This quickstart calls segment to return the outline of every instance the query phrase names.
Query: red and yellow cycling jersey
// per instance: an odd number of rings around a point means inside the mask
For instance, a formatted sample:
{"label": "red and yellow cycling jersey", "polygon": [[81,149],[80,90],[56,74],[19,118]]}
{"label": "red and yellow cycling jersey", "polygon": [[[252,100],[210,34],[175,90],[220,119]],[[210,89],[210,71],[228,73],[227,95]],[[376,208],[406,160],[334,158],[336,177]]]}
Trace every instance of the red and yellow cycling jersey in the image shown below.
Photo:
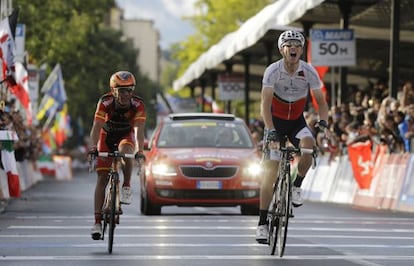
{"label": "red and yellow cycling jersey", "polygon": [[271,109],[272,116],[286,120],[294,120],[299,118],[303,113],[307,100],[308,95],[310,90],[322,89],[322,83],[317,72],[314,67],[302,60],[299,61],[299,66],[295,73],[291,75],[285,70],[283,58],[280,60],[269,65],[265,70],[262,82],[262,88],[269,87],[273,89],[272,110]]}
{"label": "red and yellow cycling jersey", "polygon": [[[142,99],[137,96],[132,96],[130,106],[127,108],[117,108],[115,104],[115,99],[111,92],[102,96],[99,101],[97,107],[94,118],[94,121],[100,121],[105,123],[102,129],[101,128],[98,144],[98,150],[104,152],[113,150],[114,144],[121,145],[131,145],[135,150],[136,141],[134,131],[134,127],[137,123],[144,122],[146,119],[145,106]],[[109,171],[111,165],[112,159],[108,158],[100,158],[99,156],[96,167],[98,172],[105,171]]]}
{"label": "red and yellow cycling jersey", "polygon": [[131,105],[126,109],[115,109],[115,99],[111,92],[102,96],[99,101],[97,107],[94,118],[94,121],[100,121],[104,122],[111,121],[115,122],[115,124],[123,124],[128,123],[130,127],[134,126],[136,122],[145,122],[146,119],[145,106],[142,99],[137,96],[133,96],[131,99]]}

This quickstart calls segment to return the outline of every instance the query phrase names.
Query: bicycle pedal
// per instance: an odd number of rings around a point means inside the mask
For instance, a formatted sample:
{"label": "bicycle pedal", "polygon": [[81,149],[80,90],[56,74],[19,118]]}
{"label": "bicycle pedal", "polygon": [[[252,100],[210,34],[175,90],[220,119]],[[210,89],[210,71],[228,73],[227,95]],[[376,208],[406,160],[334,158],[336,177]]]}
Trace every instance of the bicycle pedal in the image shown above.
{"label": "bicycle pedal", "polygon": [[290,218],[294,218],[295,216],[292,214],[289,215]]}
{"label": "bicycle pedal", "polygon": [[269,244],[268,240],[263,239],[257,240],[259,239],[255,240],[258,242],[256,243],[268,245]]}

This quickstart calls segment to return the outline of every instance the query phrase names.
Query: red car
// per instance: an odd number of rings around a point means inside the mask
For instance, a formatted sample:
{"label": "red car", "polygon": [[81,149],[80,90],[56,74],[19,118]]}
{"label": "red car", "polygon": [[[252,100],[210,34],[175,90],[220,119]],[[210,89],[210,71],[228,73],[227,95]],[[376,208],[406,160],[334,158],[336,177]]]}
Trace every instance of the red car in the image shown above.
{"label": "red car", "polygon": [[261,179],[261,172],[260,155],[248,128],[243,120],[232,115],[228,114],[196,113],[184,113],[180,114],[172,114],[159,123],[148,144],[144,174],[140,175],[141,213],[148,215],[161,214],[161,207],[166,205],[189,206],[236,206],[241,205],[241,214],[257,214],[259,207],[259,194]]}

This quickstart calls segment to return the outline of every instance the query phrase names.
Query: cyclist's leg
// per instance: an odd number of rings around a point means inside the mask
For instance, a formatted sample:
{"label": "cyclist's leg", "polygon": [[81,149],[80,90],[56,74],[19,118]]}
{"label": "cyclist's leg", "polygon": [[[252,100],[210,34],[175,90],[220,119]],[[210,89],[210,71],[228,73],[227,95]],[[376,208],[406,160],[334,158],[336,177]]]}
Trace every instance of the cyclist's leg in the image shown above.
{"label": "cyclist's leg", "polygon": [[[133,135],[132,133],[121,139],[118,148],[121,153],[132,154],[135,152],[135,143],[133,139]],[[131,177],[134,161],[134,159],[124,158],[125,165],[123,168],[124,179],[123,182],[124,182],[123,186],[130,186],[130,183]]]}
{"label": "cyclist's leg", "polygon": [[273,185],[276,180],[276,174],[278,170],[279,162],[279,161],[270,160],[266,160],[263,162],[263,166],[264,172],[260,192],[260,210],[264,210],[267,211],[273,194]]}
{"label": "cyclist's leg", "polygon": [[[97,160],[96,170],[97,172],[97,180],[95,189],[94,206],[95,213],[101,212],[104,201],[105,195],[105,190],[107,185],[108,179],[108,174],[111,166],[112,160],[109,158],[104,158],[98,157]],[[102,134],[100,137],[98,148],[99,151],[104,152],[110,151],[105,141],[106,135]]]}
{"label": "cyclist's leg", "polygon": [[[298,164],[298,175],[302,176],[304,177],[309,169],[311,167],[313,158],[312,154],[305,153],[307,154],[301,154]],[[313,137],[305,137],[300,140],[300,144],[299,144],[301,148],[312,149],[313,149],[314,145],[315,145],[315,141]]]}
{"label": "cyclist's leg", "polygon": [[[296,133],[294,138],[290,141],[297,147],[311,149],[315,146],[315,140],[312,133],[309,128],[305,125],[303,128]],[[297,177],[294,184],[296,187],[300,187],[303,180],[312,164],[313,157],[312,154],[306,154],[308,153],[300,155],[300,157],[298,163],[298,168]]]}
{"label": "cyclist's leg", "polygon": [[[96,216],[97,213],[101,213],[103,204],[104,202],[105,194],[105,190],[107,185],[108,179],[108,175],[109,171],[107,170],[99,170],[95,189],[94,200],[94,206],[95,216]],[[94,218],[96,222],[98,222],[97,217]]]}
{"label": "cyclist's leg", "polygon": [[260,192],[259,220],[258,225],[256,231],[256,241],[265,245],[268,241],[269,230],[268,223],[268,213],[269,205],[272,199],[273,191],[273,183],[275,182],[278,165],[278,161],[268,160],[263,162],[263,166],[264,172]]}
{"label": "cyclist's leg", "polygon": [[[111,162],[111,160],[107,158],[98,158],[97,161],[96,172],[97,170],[97,178],[95,187],[94,198],[94,216],[95,220],[94,225],[91,232],[92,238],[95,240],[100,240],[102,233],[102,227],[101,223],[102,221],[102,208],[104,201],[105,195],[105,191],[108,180],[108,174]],[[101,151],[108,151],[105,142],[100,140],[98,150]]]}
{"label": "cyclist's leg", "polygon": [[[301,154],[298,163],[298,168],[297,175],[293,184],[292,193],[292,203],[294,207],[300,207],[303,203],[302,193],[302,189],[300,188],[308,170],[311,167],[313,158],[311,154]],[[311,149],[315,146],[315,141],[312,133],[310,129],[306,125],[305,121],[304,120],[298,121],[301,129],[295,132],[294,137],[289,138],[294,146],[302,148]]]}
{"label": "cyclist's leg", "polygon": [[[134,159],[126,158],[124,158],[124,167],[122,168],[123,172],[123,177],[124,175],[121,196],[121,202],[124,204],[130,204],[132,201],[131,178],[132,171],[134,162]],[[133,134],[129,134],[129,135],[120,140],[119,146],[119,150],[121,153],[132,154],[135,152],[135,147],[133,139]]]}
{"label": "cyclist's leg", "polygon": [[[263,167],[264,171],[261,186],[260,192],[259,221],[259,225],[264,225],[267,221],[267,216],[269,205],[272,199],[273,193],[273,184],[275,183],[278,170],[279,166],[279,161],[274,160],[270,160],[270,153],[264,153],[263,163]],[[279,140],[287,133],[283,130],[286,128],[285,121],[281,120],[277,118],[273,117],[273,123],[276,127],[275,126],[276,131],[279,136]],[[266,137],[267,139],[266,133],[263,137],[263,143],[266,143]]]}
{"label": "cyclist's leg", "polygon": [[259,220],[258,225],[256,232],[256,240],[260,243],[267,243],[268,237],[268,227],[267,220],[269,205],[272,199],[273,193],[273,185],[276,180],[277,170],[278,172],[279,161],[271,160],[264,158],[263,165],[264,172],[260,192]]}

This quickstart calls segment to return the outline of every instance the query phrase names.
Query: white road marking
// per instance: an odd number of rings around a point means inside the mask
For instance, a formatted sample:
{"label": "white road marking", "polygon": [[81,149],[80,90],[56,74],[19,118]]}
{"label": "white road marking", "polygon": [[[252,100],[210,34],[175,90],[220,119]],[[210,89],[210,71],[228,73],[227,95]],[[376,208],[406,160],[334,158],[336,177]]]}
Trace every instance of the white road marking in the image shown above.
{"label": "white road marking", "polygon": [[[155,247],[162,248],[178,247],[182,248],[186,247],[190,248],[197,247],[267,247],[264,245],[252,241],[251,243],[117,243],[114,245],[118,248],[134,248],[138,247],[145,248],[151,248]],[[414,249],[414,245],[405,245],[383,244],[332,244],[334,243],[318,244],[305,243],[303,244],[286,244],[287,247],[314,248],[371,248],[404,249]],[[1,243],[0,247],[5,248],[13,248],[17,247],[22,248],[37,248],[42,247],[65,248],[71,247],[72,248],[82,248],[105,247],[107,246],[106,241],[93,241],[93,243],[80,244],[66,243],[59,243],[59,246],[55,243],[34,243],[30,242],[20,243]]]}
{"label": "white road marking", "polygon": [[[200,230],[204,229],[209,230],[255,230],[256,226],[189,226],[184,226],[168,225],[162,226],[158,225],[150,226],[139,226],[120,225],[116,230],[183,230]],[[333,231],[337,232],[341,231],[346,232],[380,232],[403,233],[414,233],[414,229],[392,229],[364,228],[336,227],[331,228],[321,227],[305,227],[291,226],[288,231],[318,231],[329,232]],[[44,226],[38,225],[11,225],[6,228],[9,229],[17,229],[21,230],[30,229],[62,230],[85,229],[90,229],[91,226],[83,225],[48,225]]]}
{"label": "white road marking", "polygon": [[[103,260],[107,261],[114,260],[118,261],[120,260],[129,261],[133,260],[137,261],[144,260],[219,260],[275,260],[280,259],[276,256],[264,255],[115,255],[113,254],[109,256],[101,255],[75,256],[6,256],[0,257],[0,261],[28,261],[32,260],[41,261],[57,260],[72,261],[96,261]],[[408,256],[362,255],[357,255],[354,254],[350,255],[307,255],[293,256],[285,255],[282,260],[355,260],[363,260],[402,261],[410,261],[414,260],[414,256]]]}
{"label": "white road marking", "polygon": [[[246,238],[250,239],[254,237],[254,233],[250,234],[126,234],[116,233],[116,238],[150,238],[154,239],[159,238]],[[367,239],[400,240],[414,240],[414,235],[413,237],[405,236],[375,236],[369,235],[365,236],[345,235],[313,235],[289,234],[289,237],[309,239],[316,239],[314,238],[323,239]],[[3,238],[64,238],[85,238],[90,239],[89,234],[20,234],[8,234],[0,235],[0,239]]]}
{"label": "white road marking", "polygon": [[[196,248],[252,248],[256,250],[266,246],[258,244],[253,240],[257,221],[257,216],[245,217],[241,216],[237,221],[238,226],[231,226],[235,221],[224,216],[191,216],[182,218],[178,215],[174,217],[168,216],[159,218],[143,216],[123,215],[120,226],[116,228],[116,238],[128,239],[133,238],[151,238],[162,243],[115,243],[115,247],[120,249],[135,248],[182,248],[183,252]],[[303,216],[292,219],[292,224],[289,228],[289,238],[314,239],[359,239],[354,243],[334,244],[330,243],[312,244],[308,243],[292,244],[288,243],[287,248],[299,249],[314,248],[325,248],[329,250],[353,249],[392,249],[404,254],[413,253],[414,245],[411,241],[407,245],[401,244],[390,244],[383,241],[374,241],[374,243],[361,244],[358,240],[413,240],[414,236],[409,235],[414,232],[411,226],[406,229],[382,228],[377,229],[360,227],[357,225],[413,225],[414,220],[409,218],[358,218],[346,217]],[[18,248],[53,248],[57,249],[78,248],[89,250],[98,248],[106,251],[107,241],[90,241],[89,230],[92,222],[91,215],[73,216],[45,215],[33,216],[17,216],[16,219],[27,220],[31,223],[37,223],[36,220],[47,220],[55,222],[53,226],[37,225],[11,225],[1,232],[0,238],[6,241],[0,241],[0,248],[6,250]],[[150,255],[115,255],[107,256],[103,255],[67,256],[60,255],[42,256],[1,256],[0,261],[51,261],[55,260],[74,261],[131,260],[135,261],[154,260],[260,260],[278,260],[278,256],[262,255],[248,255],[242,255]],[[361,255],[353,254],[333,255],[328,254],[291,256],[285,255],[282,260],[339,260],[356,261],[361,265],[377,265],[366,260],[393,261],[413,261],[414,266],[414,256],[384,255]],[[222,242],[226,239],[229,243],[201,243],[204,238],[220,238]],[[190,238],[186,243],[171,243],[162,238]],[[136,230],[160,232],[160,234],[129,234],[124,231]],[[175,234],[167,233],[168,230],[192,230],[193,234]],[[197,234],[204,230],[222,230],[227,234]],[[52,230],[47,234],[29,234],[39,230]],[[89,231],[84,234],[71,234],[69,230]],[[11,240],[15,238],[27,238],[28,240],[23,243]],[[392,233],[388,236],[370,235],[373,233]],[[47,238],[52,241],[45,243],[40,241]],[[304,223],[314,225],[310,227],[300,225]],[[241,231],[245,234],[236,233],[232,234],[232,231]],[[19,230],[17,234],[6,230]],[[60,230],[59,234],[50,234],[56,230]],[[179,225],[188,222],[191,226]],[[327,227],[327,224],[341,227]],[[349,233],[354,231],[357,235],[349,235]],[[354,229],[348,225],[356,225]],[[303,233],[308,231],[311,235]],[[323,235],[324,232],[331,235]],[[214,221],[214,226],[210,225]],[[330,234],[335,231],[335,235]],[[206,223],[205,227],[202,223]]]}

